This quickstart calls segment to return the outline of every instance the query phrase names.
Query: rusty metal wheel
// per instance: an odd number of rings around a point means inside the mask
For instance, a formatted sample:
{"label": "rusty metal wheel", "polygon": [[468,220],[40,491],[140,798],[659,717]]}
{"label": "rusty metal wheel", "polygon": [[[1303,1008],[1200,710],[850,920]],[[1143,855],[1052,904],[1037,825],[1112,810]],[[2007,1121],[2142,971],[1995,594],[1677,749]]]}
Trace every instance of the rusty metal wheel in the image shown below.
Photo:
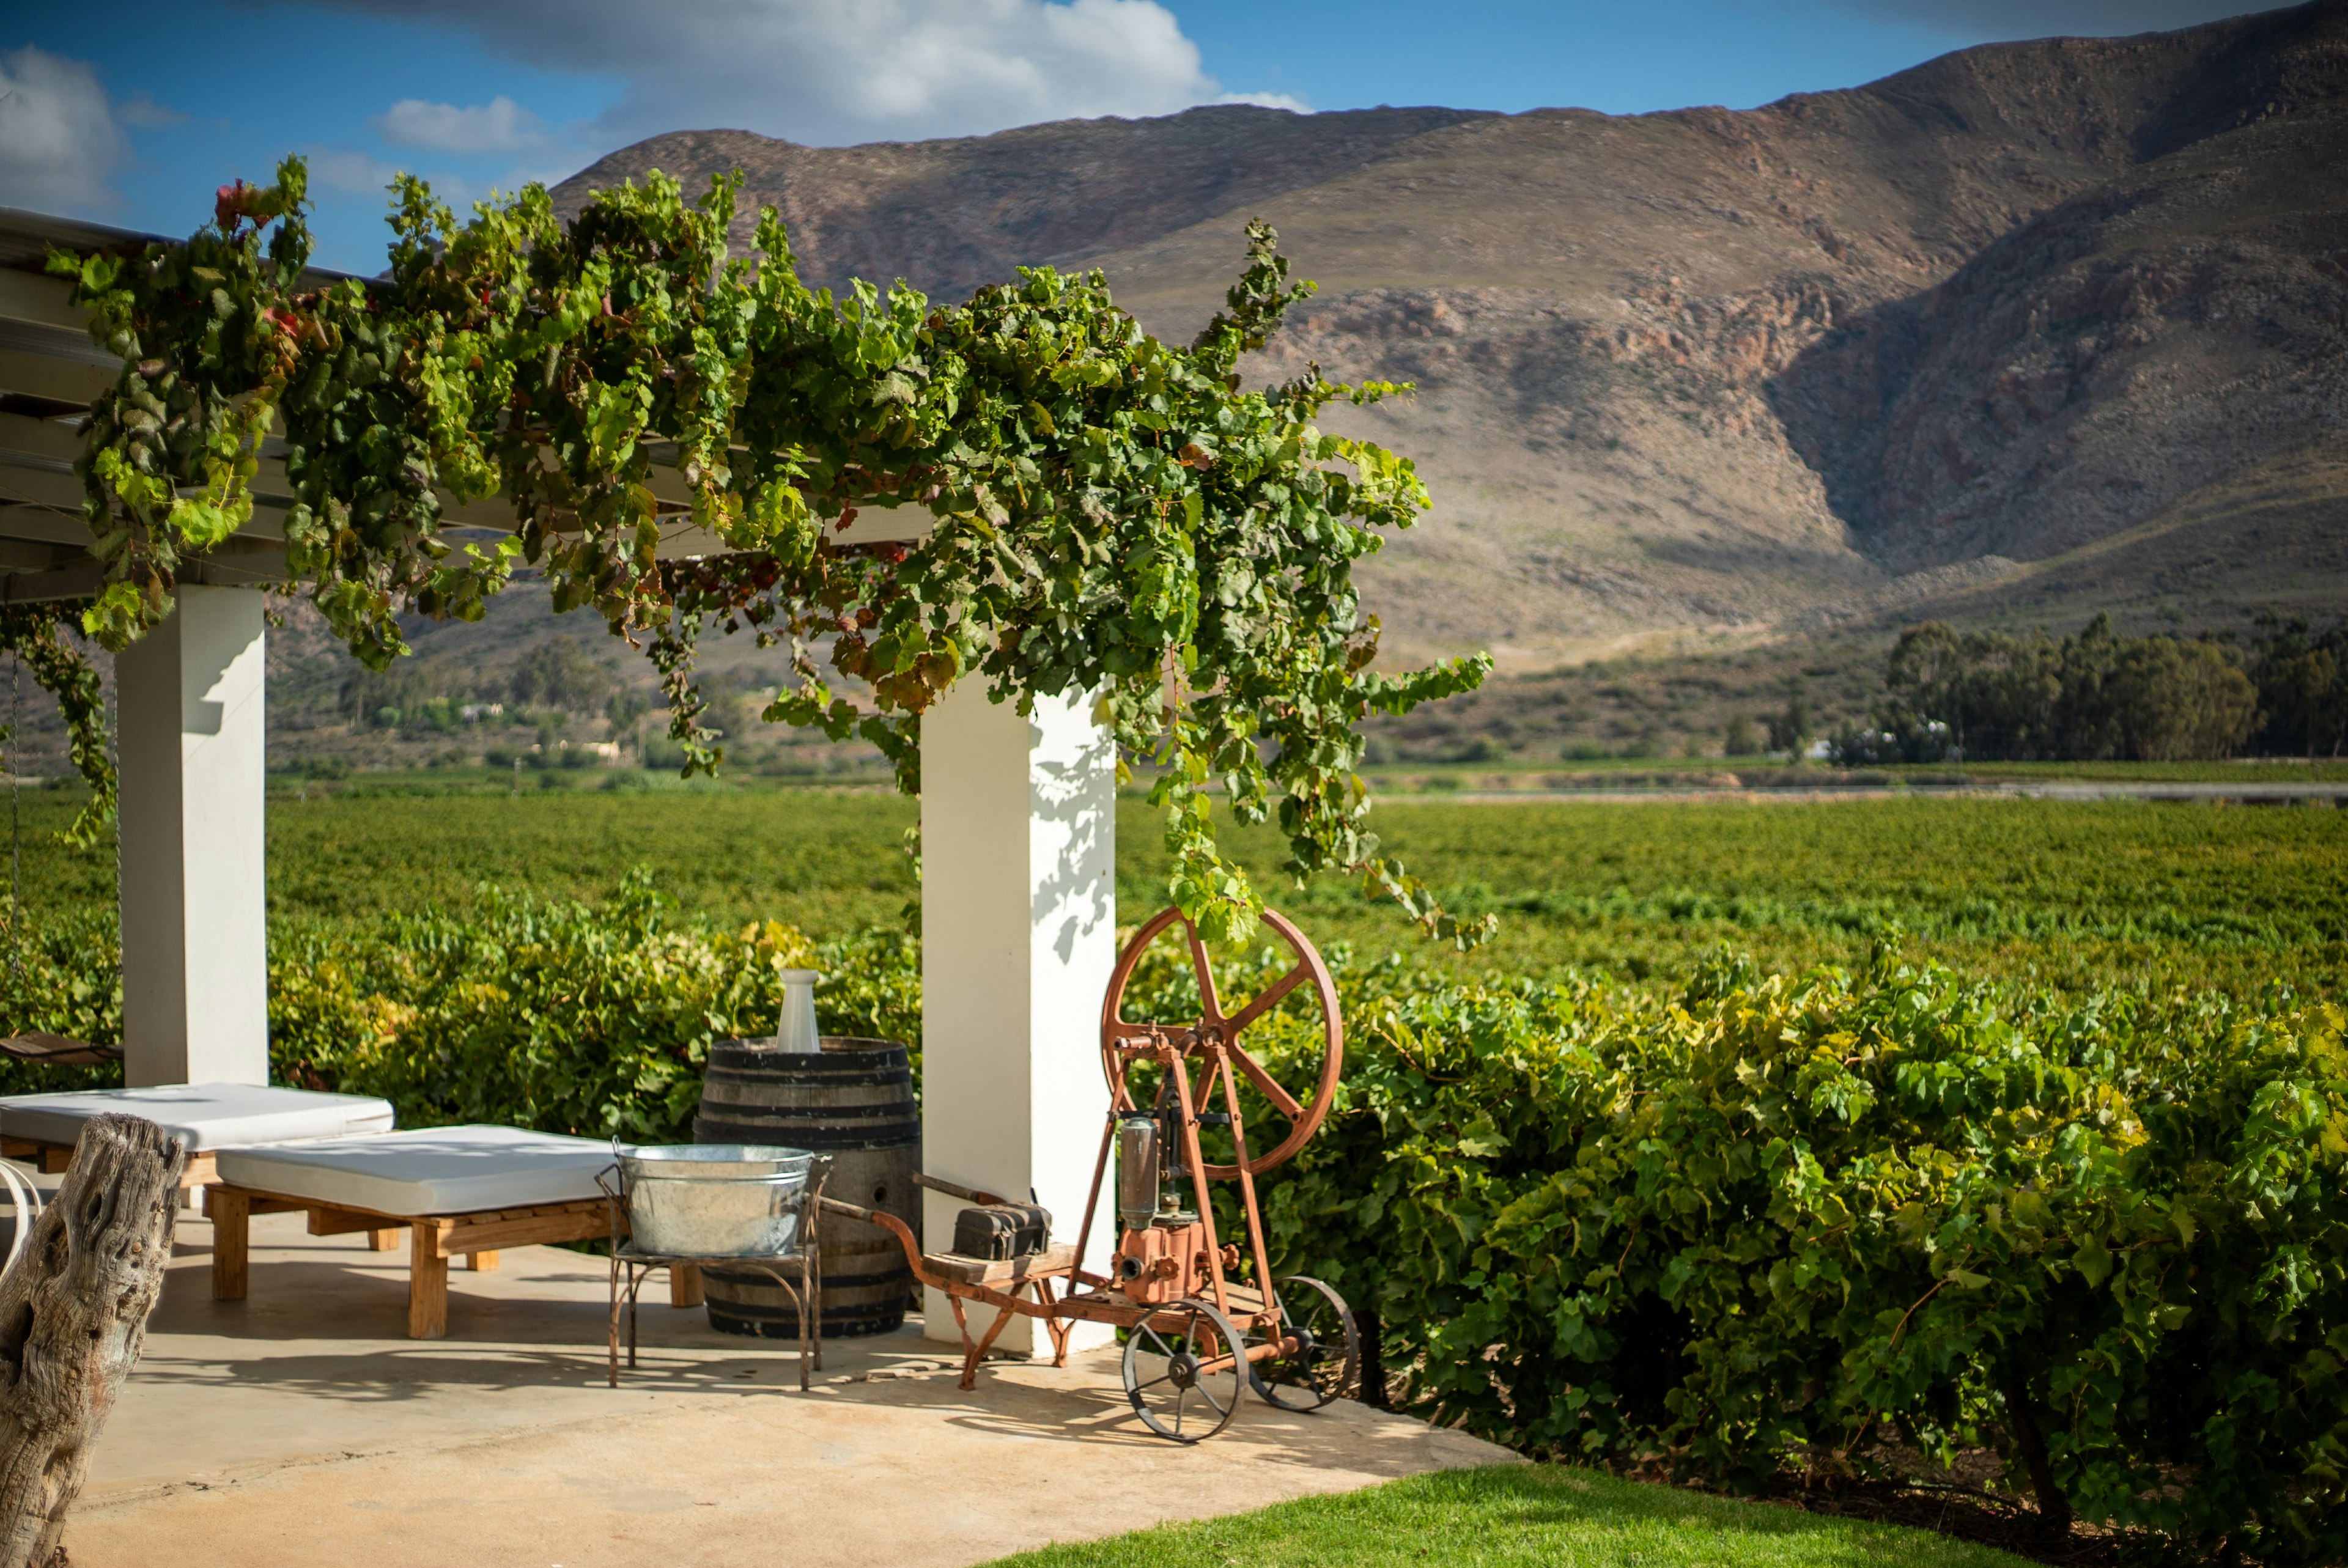
{"label": "rusty metal wheel", "polygon": [[[1288,946],[1296,960],[1282,976],[1238,1008],[1226,1010],[1202,941],[1179,908],[1168,908],[1141,927],[1118,958],[1103,1003],[1102,1055],[1117,1112],[1138,1107],[1128,1073],[1153,1045],[1172,1045],[1201,1062],[1211,1045],[1220,1044],[1233,1068],[1287,1124],[1285,1133],[1259,1153],[1253,1137],[1245,1164],[1250,1173],[1260,1174],[1287,1161],[1314,1134],[1328,1111],[1343,1064],[1343,1026],[1333,979],[1318,951],[1291,921],[1269,908],[1262,911],[1262,927]],[[1301,1095],[1279,1082],[1241,1042],[1241,1034],[1302,986],[1311,985],[1322,1014],[1323,1046],[1317,1079]],[[1189,1025],[1131,1021],[1123,1016],[1128,983],[1150,944],[1179,927],[1201,998],[1201,1016]],[[1216,1071],[1192,1073],[1193,1110],[1214,1114],[1222,1106]],[[1241,1167],[1234,1163],[1204,1165],[1210,1179],[1234,1179]]]}
{"label": "rusty metal wheel", "polygon": [[1298,1411],[1317,1409],[1341,1397],[1354,1382],[1359,1368],[1359,1338],[1354,1320],[1342,1296],[1324,1282],[1307,1276],[1286,1276],[1275,1282],[1287,1332],[1281,1337],[1299,1339],[1299,1349],[1289,1355],[1250,1363],[1251,1382],[1257,1394],[1277,1408]]}
{"label": "rusty metal wheel", "polygon": [[1241,1340],[1229,1319],[1210,1304],[1185,1298],[1150,1314],[1128,1330],[1123,1356],[1123,1383],[1133,1409],[1154,1434],[1179,1443],[1193,1444],[1221,1431],[1235,1416],[1249,1380]]}

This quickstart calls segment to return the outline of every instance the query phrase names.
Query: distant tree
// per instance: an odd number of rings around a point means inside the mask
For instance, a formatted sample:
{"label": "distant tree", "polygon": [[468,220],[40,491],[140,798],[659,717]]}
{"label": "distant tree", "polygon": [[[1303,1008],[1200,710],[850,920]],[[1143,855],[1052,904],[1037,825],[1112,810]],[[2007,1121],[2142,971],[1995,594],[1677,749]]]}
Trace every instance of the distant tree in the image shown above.
{"label": "distant tree", "polygon": [[407,715],[423,711],[433,700],[446,696],[448,682],[445,670],[436,665],[420,665],[411,659],[402,659],[387,671],[377,672],[355,666],[344,678],[340,691],[340,706],[357,727],[398,728]]}
{"label": "distant tree", "polygon": [[1801,758],[1815,733],[1812,712],[1807,695],[1797,690],[1790,693],[1785,710],[1767,719],[1769,750],[1787,752],[1797,761]]}
{"label": "distant tree", "polygon": [[2260,689],[2242,669],[2238,651],[2210,639],[2130,638],[2116,634],[2107,615],[2099,615],[2077,635],[2057,642],[2042,631],[2024,638],[1995,630],[1961,633],[1943,623],[1927,622],[1904,631],[1886,665],[1885,697],[1876,707],[1873,728],[1838,740],[1837,751],[1910,761],[2066,759],[2174,760],[2230,755],[2250,739],[2258,720]]}
{"label": "distant tree", "polygon": [[632,733],[638,721],[650,710],[650,702],[641,692],[623,686],[614,691],[605,705],[604,714],[613,735],[617,738]]}
{"label": "distant tree", "polygon": [[616,682],[611,668],[589,655],[572,637],[551,635],[530,647],[517,663],[509,686],[514,700],[524,706],[557,709],[570,713],[589,714],[599,710]]}
{"label": "distant tree", "polygon": [[2219,644],[2199,639],[2181,641],[2163,636],[2131,641],[2120,648],[2103,678],[2102,706],[2113,740],[2111,753],[2132,760],[2164,761],[2230,756],[2251,734],[2258,711],[2258,689]]}
{"label": "distant tree", "polygon": [[2260,706],[2259,744],[2271,753],[2297,753],[2312,760],[2321,751],[2336,756],[2348,732],[2348,621],[2318,635],[2305,617],[2284,617],[2270,610],[2257,619],[2260,630],[2249,649],[2249,672],[2258,688]]}
{"label": "distant tree", "polygon": [[1730,758],[1756,755],[1762,750],[1760,734],[1750,719],[1744,714],[1735,714],[1727,721],[1723,733],[1724,753]]}
{"label": "distant tree", "polygon": [[2304,754],[2312,761],[2317,750],[2327,743],[2334,756],[2340,749],[2343,728],[2343,694],[2340,665],[2331,650],[2317,647],[2277,661],[2268,689],[2274,702],[2277,716],[2299,732]]}

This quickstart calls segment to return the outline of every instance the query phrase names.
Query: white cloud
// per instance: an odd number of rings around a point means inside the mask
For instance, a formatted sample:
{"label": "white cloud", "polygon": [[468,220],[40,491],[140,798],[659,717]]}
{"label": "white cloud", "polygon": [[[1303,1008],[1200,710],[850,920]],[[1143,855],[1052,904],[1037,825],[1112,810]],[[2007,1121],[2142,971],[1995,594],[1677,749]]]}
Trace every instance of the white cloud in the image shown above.
{"label": "white cloud", "polygon": [[373,122],[378,133],[392,145],[458,154],[512,152],[541,146],[546,138],[542,120],[510,97],[500,94],[485,105],[467,107],[414,99],[401,100]]}
{"label": "white cloud", "polygon": [[1210,100],[1217,105],[1244,105],[1255,107],[1285,109],[1299,113],[1313,112],[1304,101],[1290,94],[1263,92],[1226,92]]}
{"label": "white cloud", "polygon": [[0,56],[0,204],[57,211],[104,210],[118,203],[108,180],[129,157],[128,140],[115,120],[103,87],[89,64],[27,46]]}
{"label": "white cloud", "polygon": [[623,97],[592,129],[604,145],[672,129],[734,128],[819,144],[969,135],[1058,118],[1162,114],[1223,100],[1300,107],[1285,97],[1230,93],[1204,70],[1198,48],[1158,0],[702,0],[653,13],[638,0],[316,0],[317,4],[461,27],[530,65],[622,77]]}
{"label": "white cloud", "polygon": [[386,190],[397,169],[392,165],[361,152],[345,149],[313,147],[305,153],[312,179],[323,189],[347,193],[379,193]]}
{"label": "white cloud", "polygon": [[190,115],[157,102],[147,92],[140,92],[119,105],[117,112],[123,123],[138,128],[153,128],[183,123],[191,118]]}

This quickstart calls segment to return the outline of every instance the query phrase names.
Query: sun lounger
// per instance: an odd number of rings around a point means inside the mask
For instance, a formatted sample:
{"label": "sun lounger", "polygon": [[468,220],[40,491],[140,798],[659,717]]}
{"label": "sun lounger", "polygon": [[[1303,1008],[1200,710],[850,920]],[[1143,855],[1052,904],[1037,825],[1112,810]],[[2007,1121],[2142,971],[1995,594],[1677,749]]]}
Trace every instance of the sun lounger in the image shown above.
{"label": "sun lounger", "polygon": [[0,1053],[34,1065],[78,1066],[118,1062],[124,1058],[120,1046],[96,1045],[40,1030],[27,1030],[0,1040]]}
{"label": "sun lounger", "polygon": [[[206,1191],[214,1229],[213,1296],[222,1301],[246,1298],[251,1214],[306,1211],[310,1235],[366,1233],[378,1250],[387,1248],[397,1226],[410,1229],[409,1337],[436,1339],[447,1334],[448,1259],[462,1256],[476,1269],[492,1268],[502,1247],[608,1237],[616,1217],[595,1177],[613,1164],[613,1148],[605,1143],[493,1126],[459,1126],[413,1130],[343,1139],[223,1148],[217,1153],[218,1181]],[[697,1281],[672,1283],[679,1293],[698,1286]]]}
{"label": "sun lounger", "polygon": [[309,1139],[329,1139],[389,1131],[394,1123],[393,1107],[383,1099],[262,1085],[211,1083],[112,1090],[87,1090],[0,1097],[0,1155],[37,1160],[43,1172],[55,1173],[66,1169],[85,1122],[108,1111],[134,1114],[157,1122],[186,1143],[190,1155],[181,1185],[199,1188],[213,1181],[215,1151],[229,1145]]}

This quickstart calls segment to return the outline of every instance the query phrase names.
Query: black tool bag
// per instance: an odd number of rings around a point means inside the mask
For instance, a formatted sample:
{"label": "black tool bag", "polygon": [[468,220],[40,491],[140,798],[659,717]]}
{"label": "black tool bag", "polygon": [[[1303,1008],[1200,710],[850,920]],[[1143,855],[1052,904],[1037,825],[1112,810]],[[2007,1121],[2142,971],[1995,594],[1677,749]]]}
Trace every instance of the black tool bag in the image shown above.
{"label": "black tool bag", "polygon": [[1047,1210],[1036,1204],[1006,1203],[963,1208],[956,1218],[953,1250],[957,1255],[989,1260],[1010,1259],[1041,1254],[1048,1245],[1051,1217]]}

